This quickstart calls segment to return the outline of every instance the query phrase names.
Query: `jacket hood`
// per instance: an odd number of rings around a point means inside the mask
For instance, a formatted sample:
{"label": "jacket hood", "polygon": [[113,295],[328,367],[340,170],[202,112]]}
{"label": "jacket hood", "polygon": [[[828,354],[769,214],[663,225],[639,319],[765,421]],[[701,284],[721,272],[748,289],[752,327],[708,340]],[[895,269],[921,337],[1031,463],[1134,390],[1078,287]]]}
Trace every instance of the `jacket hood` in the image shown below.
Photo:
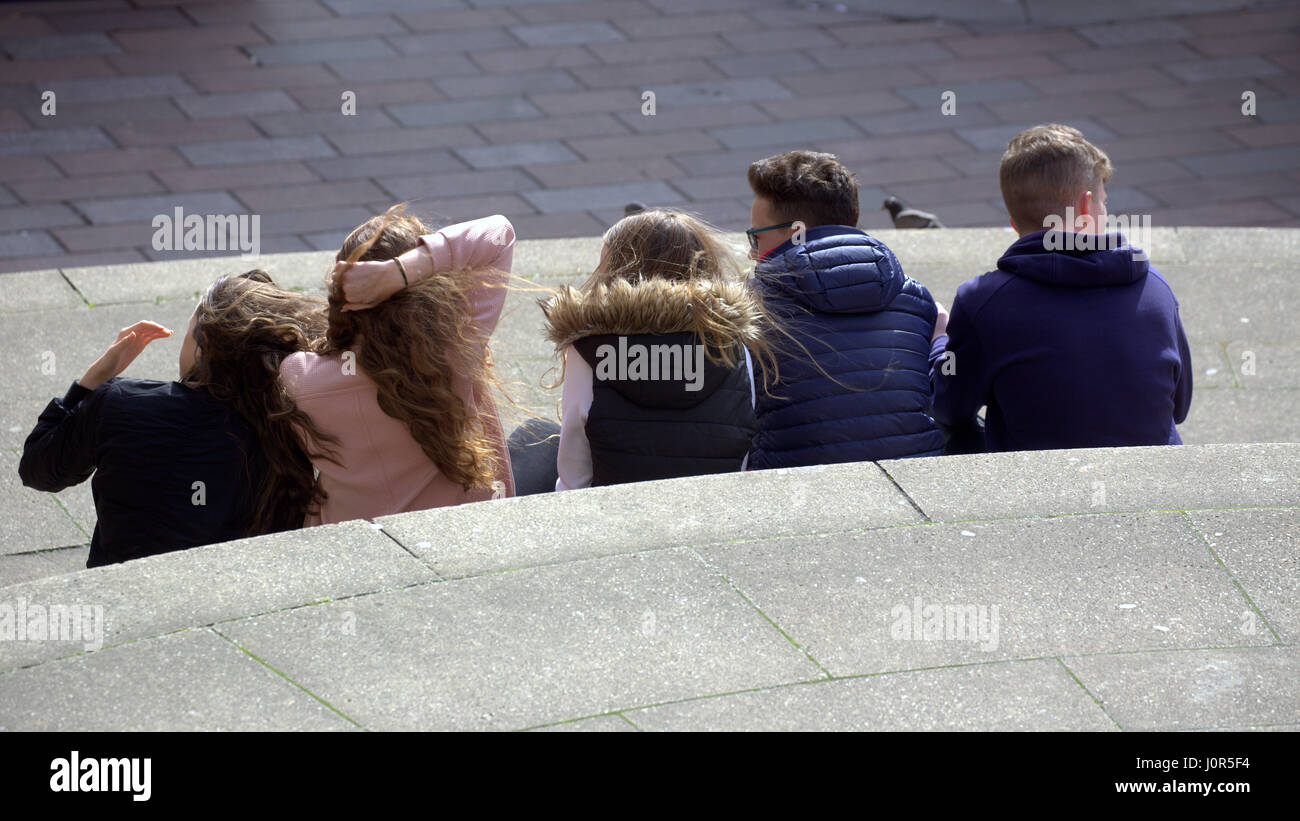
{"label": "jacket hood", "polygon": [[633,282],[619,279],[607,285],[596,286],[589,294],[567,286],[541,304],[547,323],[547,339],[561,349],[584,337],[599,335],[669,334],[694,330],[694,312],[703,310],[745,344],[758,338],[761,331],[761,309],[759,301],[744,282],[718,282],[703,280],[686,283],[655,278]]}
{"label": "jacket hood", "polygon": [[795,245],[788,242],[776,248],[756,265],[755,274],[769,288],[816,312],[847,314],[875,312],[890,305],[903,288],[906,279],[899,261],[888,247],[859,229],[848,226],[820,226],[806,230],[805,244]]}
{"label": "jacket hood", "polygon": [[997,268],[1007,273],[1054,287],[1079,288],[1112,286],[1130,284],[1146,276],[1149,270],[1149,261],[1133,256],[1140,252],[1128,244],[1122,235],[1117,233],[1099,235],[1079,234],[1050,230],[1026,235],[1013,244],[998,261]]}

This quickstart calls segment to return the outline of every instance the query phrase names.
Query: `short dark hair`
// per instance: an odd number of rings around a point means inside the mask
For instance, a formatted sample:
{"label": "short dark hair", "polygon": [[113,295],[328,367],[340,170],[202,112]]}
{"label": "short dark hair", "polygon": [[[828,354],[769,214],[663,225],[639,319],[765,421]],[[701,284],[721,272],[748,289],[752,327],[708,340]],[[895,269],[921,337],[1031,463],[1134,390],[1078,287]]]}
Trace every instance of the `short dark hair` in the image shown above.
{"label": "short dark hair", "polygon": [[794,150],[760,160],[750,165],[747,177],[754,194],[771,202],[774,214],[783,221],[802,220],[808,228],[820,225],[841,225],[856,226],[859,218],[858,183],[855,174],[848,169],[832,154],[801,150]]}

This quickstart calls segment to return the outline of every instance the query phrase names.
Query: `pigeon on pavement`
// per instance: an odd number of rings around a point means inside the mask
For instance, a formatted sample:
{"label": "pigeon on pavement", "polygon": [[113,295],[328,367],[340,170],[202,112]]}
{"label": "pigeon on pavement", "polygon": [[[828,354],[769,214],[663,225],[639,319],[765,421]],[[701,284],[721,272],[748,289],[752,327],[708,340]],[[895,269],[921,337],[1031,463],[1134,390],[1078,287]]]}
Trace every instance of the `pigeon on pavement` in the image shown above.
{"label": "pigeon on pavement", "polygon": [[944,227],[935,214],[909,208],[900,200],[896,197],[890,196],[883,202],[882,209],[889,211],[895,228],[906,229],[940,228]]}

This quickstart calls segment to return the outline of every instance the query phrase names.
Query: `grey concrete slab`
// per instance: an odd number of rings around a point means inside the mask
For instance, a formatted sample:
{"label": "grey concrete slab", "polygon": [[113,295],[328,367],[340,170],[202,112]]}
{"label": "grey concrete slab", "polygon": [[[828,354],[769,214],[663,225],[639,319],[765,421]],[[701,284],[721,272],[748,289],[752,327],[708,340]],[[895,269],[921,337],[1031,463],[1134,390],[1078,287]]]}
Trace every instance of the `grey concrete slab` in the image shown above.
{"label": "grey concrete slab", "polygon": [[159,637],[83,657],[0,675],[0,728],[13,731],[293,731],[352,730],[356,726],[208,629]]}
{"label": "grey concrete slab", "polygon": [[1222,343],[1194,342],[1188,340],[1192,359],[1194,387],[1194,399],[1200,399],[1195,392],[1207,388],[1234,388],[1233,369],[1230,364]]}
{"label": "grey concrete slab", "polygon": [[530,240],[516,243],[511,272],[520,277],[539,280],[567,280],[588,276],[598,263],[602,242],[599,237]]}
{"label": "grey concrete slab", "polygon": [[1263,342],[1290,342],[1294,334],[1295,318],[1290,307],[1300,303],[1300,285],[1292,274],[1292,268],[1285,263],[1273,266],[1240,266],[1211,268],[1174,263],[1168,266],[1156,265],[1171,286],[1180,306],[1180,315],[1189,338],[1215,342],[1224,342],[1246,338]]}
{"label": "grey concrete slab", "polygon": [[0,315],[24,311],[79,307],[85,303],[58,270],[45,270],[11,273],[0,277]]}
{"label": "grey concrete slab", "polygon": [[912,523],[920,521],[918,514],[873,463],[850,464],[715,475],[639,483],[634,494],[617,486],[582,489],[400,514],[377,519],[388,533],[447,577],[456,577],[659,548],[726,542],[762,534],[775,537]]}
{"label": "grey concrete slab", "polygon": [[1114,731],[1118,728],[1055,659],[916,671],[812,683],[709,698],[630,711],[627,718],[645,731],[722,731],[817,732],[896,731]]}
{"label": "grey concrete slab", "polygon": [[1273,442],[1300,443],[1300,390],[1198,389],[1186,422],[1178,427],[1185,444]]}
{"label": "grey concrete slab", "polygon": [[[519,729],[670,700],[818,678],[822,672],[687,550],[673,550],[573,563],[419,587],[248,619],[221,627],[225,635],[368,728],[436,730]],[[352,613],[355,636],[331,628]]]}
{"label": "grey concrete slab", "polygon": [[[38,398],[24,401],[0,402],[0,448],[14,454],[13,470],[15,470],[25,442],[51,395],[43,401]],[[88,542],[97,518],[89,480],[52,495],[68,517],[84,531],[83,540]],[[66,537],[66,533],[60,528],[47,535],[57,541]],[[0,513],[7,511],[6,505],[0,501]],[[23,494],[38,492],[24,489]],[[59,547],[59,544],[51,544],[47,547]]]}
{"label": "grey concrete slab", "polygon": [[60,507],[53,495],[23,487],[18,473],[19,455],[9,451],[2,451],[0,457],[0,512],[0,555],[23,553],[47,548],[77,546],[88,542],[86,536]]}
{"label": "grey concrete slab", "polygon": [[65,548],[42,551],[41,555],[54,567],[55,571],[52,575],[65,575],[85,569],[89,554],[89,545],[79,547]]}
{"label": "grey concrete slab", "polygon": [[559,388],[547,388],[559,375],[558,363],[547,360],[527,359],[523,360],[513,359],[505,360],[497,358],[496,373],[501,385],[496,401],[498,412],[507,435],[526,419],[538,417],[559,423],[559,403],[561,392]]}
{"label": "grey concrete slab", "polygon": [[0,326],[0,366],[6,374],[4,387],[7,400],[30,402],[23,419],[15,423],[30,429],[42,409],[51,398],[63,396],[68,388],[113,342],[120,330],[140,320],[155,321],[174,331],[173,336],[152,342],[124,372],[124,376],[167,380],[177,378],[182,338],[196,302],[182,298],[156,304],[152,302],[57,311],[29,312],[7,316]]}
{"label": "grey concrete slab", "polygon": [[277,283],[286,288],[319,289],[333,264],[333,252],[307,252],[303,253],[268,254],[257,257],[234,255],[212,256],[158,263],[136,263],[64,270],[64,274],[91,303],[98,306],[112,303],[181,298],[194,299],[219,277],[259,268],[268,271]]}
{"label": "grey concrete slab", "polygon": [[549,358],[554,354],[554,346],[545,338],[545,318],[539,305],[540,301],[549,298],[558,283],[554,280],[534,283],[516,280],[507,295],[501,318],[493,334],[492,341],[495,360],[499,365],[511,359],[526,359]]}
{"label": "grey concrete slab", "polygon": [[[83,571],[64,578],[37,579],[0,589],[0,599],[11,604],[21,598],[32,604],[58,603],[103,606],[105,646],[168,632],[325,600],[437,580],[433,572],[365,522],[357,521],[156,555],[121,564]],[[66,656],[82,650],[78,642],[48,641],[0,642],[0,671]]]}
{"label": "grey concrete slab", "polygon": [[1290,343],[1243,341],[1233,341],[1226,346],[1226,357],[1233,369],[1237,386],[1248,389],[1289,388],[1300,388],[1300,344]]}
{"label": "grey concrete slab", "polygon": [[42,406],[30,401],[0,401],[0,449],[20,452],[24,442],[35,423]]}
{"label": "grey concrete slab", "polygon": [[1300,639],[1300,510],[1293,508],[1280,510],[1198,511],[1189,513],[1190,518],[1269,624],[1262,624],[1245,607],[1240,615],[1242,633],[1255,631],[1267,633],[1267,625],[1284,641],[1293,643]]}
{"label": "grey concrete slab", "polygon": [[87,481],[65,489],[54,495],[65,512],[82,531],[86,534],[84,540],[88,544],[95,527],[98,518],[94,503],[91,482]]}
{"label": "grey concrete slab", "polygon": [[1269,647],[1257,648],[1192,650],[1171,652],[1068,657],[1062,660],[1125,730],[1143,731],[1294,724],[1300,714],[1300,691],[1294,684],[1300,673],[1300,647]]}
{"label": "grey concrete slab", "polygon": [[776,539],[699,548],[698,552],[834,676],[1081,653],[1272,643],[1271,635],[1243,635],[1239,628],[1246,601],[1180,512],[899,527],[854,534]]}
{"label": "grey concrete slab", "polygon": [[[894,229],[871,231],[872,235],[890,247],[906,269],[915,264],[954,266],[969,272],[966,279],[995,268],[997,260],[1019,237],[1008,227],[1004,229],[974,228],[953,228],[940,230],[900,230]],[[1147,249],[1156,267],[1164,273],[1163,264],[1185,262],[1183,246],[1178,234],[1172,228],[1153,228],[1151,248]]]}
{"label": "grey concrete slab", "polygon": [[1239,446],[1205,445],[1014,452],[957,457],[887,460],[880,464],[923,511],[935,521],[954,521],[1026,515],[1030,510],[1036,515],[1130,511],[1289,505],[1300,502],[1300,479],[1295,472],[1300,446],[1285,444],[1255,444]]}
{"label": "grey concrete slab", "polygon": [[531,730],[533,732],[637,732],[638,728],[620,715],[605,715],[586,719],[542,726]]}
{"label": "grey concrete slab", "polygon": [[[60,561],[52,561],[49,557],[50,553],[71,553],[75,548],[56,551],[42,551],[5,555],[0,555],[0,587],[21,583],[26,581],[60,575],[65,569]],[[84,555],[81,559],[81,565],[84,569],[85,560]]]}

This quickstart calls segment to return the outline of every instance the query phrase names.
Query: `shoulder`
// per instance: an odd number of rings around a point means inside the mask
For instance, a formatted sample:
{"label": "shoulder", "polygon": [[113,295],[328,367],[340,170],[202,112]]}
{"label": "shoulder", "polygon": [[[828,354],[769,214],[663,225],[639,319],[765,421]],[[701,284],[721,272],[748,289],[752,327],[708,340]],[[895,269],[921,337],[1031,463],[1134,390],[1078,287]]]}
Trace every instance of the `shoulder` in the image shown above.
{"label": "shoulder", "polygon": [[1165,277],[1153,266],[1149,266],[1148,271],[1148,281],[1155,283],[1173,299],[1177,302],[1176,297],[1174,296],[1172,288]]}
{"label": "shoulder", "polygon": [[996,294],[1017,278],[1005,271],[993,270],[969,280],[958,287],[954,301],[955,306],[959,301],[963,310],[972,316],[987,306]]}
{"label": "shoulder", "polygon": [[117,377],[107,381],[94,390],[90,396],[83,400],[83,404],[90,402],[104,406],[112,406],[128,403],[153,402],[164,401],[173,396],[174,388],[180,387],[180,383],[175,382],[121,377]]}
{"label": "shoulder", "polygon": [[[279,370],[282,384],[289,394],[296,397],[316,393],[338,387],[337,383],[345,376],[343,356],[354,355],[350,350],[340,354],[322,355],[310,352],[297,352],[283,358]],[[355,373],[359,372],[354,361],[353,368]]]}

